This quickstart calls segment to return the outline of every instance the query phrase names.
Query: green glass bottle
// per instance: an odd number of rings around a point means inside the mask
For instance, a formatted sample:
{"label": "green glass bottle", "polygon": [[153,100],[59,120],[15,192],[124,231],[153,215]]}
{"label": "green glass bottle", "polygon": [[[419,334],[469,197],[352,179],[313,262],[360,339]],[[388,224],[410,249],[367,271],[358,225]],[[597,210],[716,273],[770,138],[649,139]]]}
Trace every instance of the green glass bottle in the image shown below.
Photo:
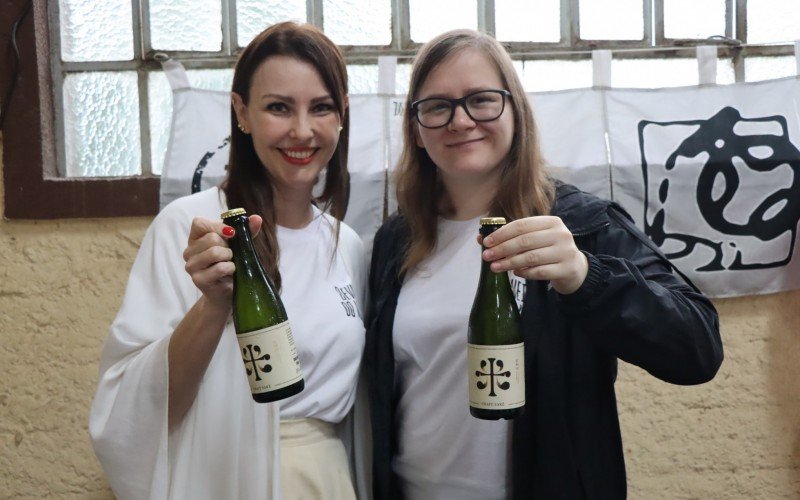
{"label": "green glass bottle", "polygon": [[256,253],[249,229],[248,218],[244,209],[236,208],[220,214],[224,223],[235,229],[235,235],[228,242],[232,250],[235,268],[233,291],[233,318],[245,370],[254,400],[260,403],[276,401],[296,394],[304,390],[304,381],[298,355],[285,309],[272,281],[265,272]]}
{"label": "green glass bottle", "polygon": [[[519,312],[507,272],[493,273],[488,262],[482,261],[479,283],[468,324],[468,350],[467,354],[470,408],[471,415],[477,418],[491,420],[515,418],[524,412],[525,398],[524,344],[519,325]],[[487,217],[480,220],[480,234],[485,238],[507,222],[502,217]]]}

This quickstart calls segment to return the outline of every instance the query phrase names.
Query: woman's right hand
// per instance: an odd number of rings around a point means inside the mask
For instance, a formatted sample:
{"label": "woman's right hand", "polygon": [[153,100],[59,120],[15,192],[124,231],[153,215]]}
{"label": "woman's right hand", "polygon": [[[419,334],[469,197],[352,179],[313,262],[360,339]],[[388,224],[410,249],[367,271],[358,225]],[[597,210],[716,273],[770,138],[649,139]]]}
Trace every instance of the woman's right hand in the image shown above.
{"label": "woman's right hand", "polygon": [[[232,261],[233,254],[226,240],[234,236],[233,228],[217,221],[202,217],[195,217],[192,222],[187,246],[183,253],[183,257],[186,263],[185,270],[191,277],[194,283],[208,301],[219,307],[229,307],[233,288],[233,275],[235,267]],[[252,235],[257,234],[261,227],[262,221],[261,216],[253,215],[248,218]]]}
{"label": "woman's right hand", "polygon": [[[215,351],[231,310],[231,299],[235,266],[232,260],[233,254],[226,241],[235,235],[232,228],[217,220],[197,217],[192,220],[187,246],[183,253],[186,271],[203,295],[186,314],[174,330],[169,343],[169,384],[168,423],[170,430],[182,420],[195,399],[201,380]],[[261,229],[262,219],[258,216],[250,216],[249,224],[252,235]]]}

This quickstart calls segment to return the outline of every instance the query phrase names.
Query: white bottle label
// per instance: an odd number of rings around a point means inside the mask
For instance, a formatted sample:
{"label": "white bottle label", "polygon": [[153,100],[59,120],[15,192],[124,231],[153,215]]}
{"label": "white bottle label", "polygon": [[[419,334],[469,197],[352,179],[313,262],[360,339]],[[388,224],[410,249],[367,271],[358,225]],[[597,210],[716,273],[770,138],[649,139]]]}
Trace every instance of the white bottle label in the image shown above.
{"label": "white bottle label", "polygon": [[484,345],[468,344],[468,351],[467,355],[470,405],[475,408],[490,410],[500,410],[511,409],[524,406],[525,400],[524,343],[509,345]]}
{"label": "white bottle label", "polygon": [[262,329],[237,335],[242,357],[250,386],[253,394],[271,392],[292,385],[303,378],[298,355],[289,323],[286,321],[277,325]]}

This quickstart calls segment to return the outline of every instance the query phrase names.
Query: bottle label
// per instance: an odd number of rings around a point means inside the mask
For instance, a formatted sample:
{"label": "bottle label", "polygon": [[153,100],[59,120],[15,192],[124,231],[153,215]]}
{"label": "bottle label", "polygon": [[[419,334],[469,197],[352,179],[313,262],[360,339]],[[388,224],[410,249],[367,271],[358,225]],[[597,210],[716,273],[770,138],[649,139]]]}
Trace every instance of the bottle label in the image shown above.
{"label": "bottle label", "polygon": [[508,345],[486,345],[468,344],[468,350],[467,354],[470,406],[481,409],[492,410],[500,410],[511,409],[524,406],[525,402],[524,343]]}
{"label": "bottle label", "polygon": [[303,378],[298,355],[289,322],[285,322],[273,326],[237,335],[248,380],[253,394],[258,394],[274,391],[292,385]]}

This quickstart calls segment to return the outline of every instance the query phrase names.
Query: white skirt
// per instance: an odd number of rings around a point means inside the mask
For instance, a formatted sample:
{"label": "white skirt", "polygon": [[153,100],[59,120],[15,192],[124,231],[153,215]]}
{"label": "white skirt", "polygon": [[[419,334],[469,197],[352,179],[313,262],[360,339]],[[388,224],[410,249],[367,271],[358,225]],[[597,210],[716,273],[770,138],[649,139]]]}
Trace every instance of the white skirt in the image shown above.
{"label": "white skirt", "polygon": [[347,456],[343,443],[336,434],[333,424],[312,418],[280,420],[280,459],[282,500],[355,500],[356,497]]}

